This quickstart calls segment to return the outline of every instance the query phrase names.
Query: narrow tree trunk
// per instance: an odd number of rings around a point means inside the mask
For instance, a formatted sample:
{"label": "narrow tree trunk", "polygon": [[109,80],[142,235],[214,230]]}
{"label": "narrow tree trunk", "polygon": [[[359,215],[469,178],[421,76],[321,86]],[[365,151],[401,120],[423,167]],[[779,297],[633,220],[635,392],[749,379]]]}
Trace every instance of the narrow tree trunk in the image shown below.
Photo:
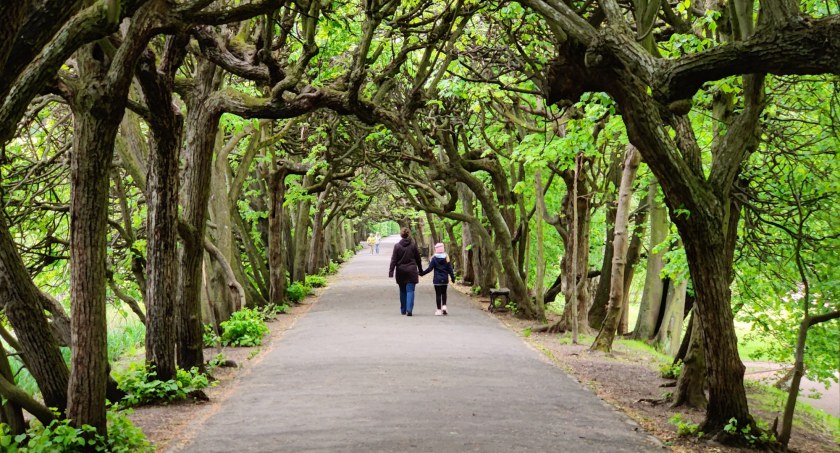
{"label": "narrow tree trunk", "polygon": [[[625,336],[628,332],[629,304],[630,304],[629,295],[635,273],[635,268],[638,263],[640,258],[642,239],[646,232],[647,208],[640,208],[635,215],[634,222],[635,227],[633,231],[627,253],[626,263],[624,277],[624,291],[622,301],[621,317],[618,327],[618,333]],[[640,200],[640,206],[644,204],[644,200]]]}
{"label": "narrow tree trunk", "polygon": [[[536,216],[535,224],[536,242],[536,273],[535,292],[537,308],[541,318],[544,317],[544,285],[546,262],[545,264],[544,241],[543,209],[538,208],[535,210]],[[535,173],[535,197],[544,197],[541,171],[538,169]]]}
{"label": "narrow tree trunk", "polygon": [[640,161],[639,153],[634,146],[628,144],[628,150],[625,162],[619,194],[619,203],[616,216],[613,263],[611,271],[611,284],[609,308],[603,326],[590,349],[599,351],[610,352],[619,321],[624,291],[624,273],[628,243],[627,239],[627,225],[630,213],[629,209],[633,191],[632,187]]}
{"label": "narrow tree trunk", "polygon": [[[10,388],[8,392],[2,391],[4,386],[0,388],[0,395],[2,395],[4,400],[0,412],[2,416],[2,421],[7,424],[11,434],[14,435],[25,433],[27,427],[23,417],[21,406],[10,398],[14,390],[17,390],[23,393],[20,389],[15,389]],[[10,365],[8,359],[7,352],[4,346],[0,343],[0,379],[4,380],[9,386],[14,386],[15,379]],[[45,409],[47,407],[41,406]]]}
{"label": "narrow tree trunk", "polygon": [[[465,284],[471,285],[476,282],[473,259],[474,253],[474,243],[471,231],[471,226],[467,222],[461,224],[461,267],[462,279]],[[457,183],[458,192],[462,205],[462,212],[472,215],[474,211],[473,196],[470,190],[462,183]]]}
{"label": "narrow tree trunk", "polygon": [[[309,235],[309,231],[312,219],[310,215],[311,201],[307,198],[298,203],[297,220],[295,224],[294,239],[294,264],[292,276],[292,281],[297,282],[304,282],[306,273],[306,262],[308,255]],[[306,176],[303,181],[304,186],[309,185],[311,180],[310,176]]]}
{"label": "narrow tree trunk", "polygon": [[620,168],[621,154],[613,151],[607,176],[606,195],[604,202],[606,213],[605,225],[606,231],[604,249],[604,256],[602,263],[600,277],[587,318],[589,326],[593,329],[600,329],[606,316],[608,302],[611,283],[611,270],[613,255],[613,241],[615,233],[614,228],[616,216],[616,205],[615,200],[620,183],[621,173]]}
{"label": "narrow tree trunk", "polygon": [[662,305],[663,281],[660,275],[664,264],[662,257],[666,251],[660,244],[665,240],[668,234],[668,221],[666,207],[656,201],[657,195],[659,193],[658,184],[653,183],[649,186],[648,201],[651,210],[650,219],[650,238],[645,283],[639,313],[634,331],[633,339],[646,340],[652,339],[656,331],[656,327]]}
{"label": "narrow tree trunk", "polygon": [[704,408],[707,404],[705,392],[706,371],[705,354],[702,337],[703,333],[694,311],[689,322],[688,336],[690,336],[688,350],[684,359],[681,372],[674,395],[673,407],[679,407],[683,406],[695,408]]}
{"label": "narrow tree trunk", "polygon": [[314,275],[318,273],[320,261],[325,247],[324,240],[324,217],[327,206],[327,198],[332,190],[328,187],[326,190],[320,193],[316,207],[316,212],[312,224],[312,235],[309,246],[307,264],[307,275]]}
{"label": "narrow tree trunk", "polygon": [[683,329],[687,279],[683,278],[678,282],[673,282],[669,287],[667,295],[664,318],[656,338],[656,344],[658,349],[672,357],[676,356],[680,348],[682,331]]}
{"label": "narrow tree trunk", "polygon": [[283,204],[285,200],[285,180],[286,174],[284,168],[274,170],[270,177],[269,242],[268,246],[269,264],[269,285],[270,291],[269,302],[280,306],[285,301],[287,281],[286,277],[287,269],[286,263],[287,255],[285,248],[287,244],[285,240],[286,217]]}

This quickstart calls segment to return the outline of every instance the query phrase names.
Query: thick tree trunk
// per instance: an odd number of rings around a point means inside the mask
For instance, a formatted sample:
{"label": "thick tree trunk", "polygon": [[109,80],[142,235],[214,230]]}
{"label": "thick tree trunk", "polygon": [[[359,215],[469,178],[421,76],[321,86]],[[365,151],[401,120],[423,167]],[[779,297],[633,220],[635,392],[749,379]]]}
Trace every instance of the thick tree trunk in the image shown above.
{"label": "thick tree trunk", "polygon": [[213,154],[218,128],[219,113],[209,105],[209,99],[219,84],[215,77],[216,69],[214,64],[201,59],[194,75],[194,90],[187,97],[186,143],[181,191],[184,225],[179,231],[183,244],[179,255],[181,271],[180,277],[178,347],[178,365],[184,369],[198,368],[204,370],[202,315],[201,311],[202,267],[204,255],[204,246]]}
{"label": "thick tree trunk", "polygon": [[653,338],[656,332],[656,327],[662,306],[663,280],[660,276],[664,263],[662,258],[666,250],[657,250],[668,235],[668,220],[665,206],[657,202],[658,184],[653,183],[649,186],[648,201],[651,210],[650,219],[650,237],[645,284],[636,325],[632,338],[640,340],[648,340]]}
{"label": "thick tree trunk", "polygon": [[[178,278],[177,259],[177,238],[180,154],[183,119],[177,107],[173,105],[172,92],[174,81],[174,69],[167,73],[157,72],[153,60],[149,59],[139,66],[137,71],[146,100],[153,113],[150,120],[153,145],[150,153],[146,189],[148,237],[147,241],[146,324],[146,362],[155,369],[157,378],[165,381],[175,378],[176,368],[175,344],[177,324],[175,320]],[[185,37],[167,39],[167,58],[174,58],[178,61],[169,61],[179,67],[187,43]]]}
{"label": "thick tree trunk", "polygon": [[701,228],[702,222],[698,221],[687,232],[685,224],[681,228],[696,296],[695,308],[703,333],[705,351],[716,351],[706,357],[709,382],[709,402],[706,419],[701,429],[705,432],[718,432],[733,418],[737,418],[739,427],[753,422],[749,412],[743,381],[745,368],[739,357],[730,300],[731,256],[727,259],[727,245],[721,233],[724,229],[722,225]]}
{"label": "thick tree trunk", "polygon": [[693,311],[690,319],[688,332],[689,338],[689,344],[675,392],[672,407],[686,406],[696,408],[704,408],[707,404],[705,392],[706,373],[705,354],[702,338],[703,332]]}
{"label": "thick tree trunk", "polygon": [[630,204],[632,199],[633,185],[640,160],[640,155],[634,146],[628,144],[628,150],[625,162],[619,194],[619,203],[616,216],[612,273],[609,305],[604,323],[591,348],[599,351],[610,352],[619,321],[624,293],[624,275],[628,245],[627,228],[630,211]]}
{"label": "thick tree trunk", "polygon": [[108,215],[110,170],[116,133],[123,113],[122,105],[125,101],[102,96],[102,92],[95,89],[78,95],[74,108],[74,144],[71,159],[70,246],[72,345],[71,371],[68,389],[68,418],[72,419],[75,426],[86,424],[96,427],[99,434],[106,435],[105,405],[107,373],[106,268]]}

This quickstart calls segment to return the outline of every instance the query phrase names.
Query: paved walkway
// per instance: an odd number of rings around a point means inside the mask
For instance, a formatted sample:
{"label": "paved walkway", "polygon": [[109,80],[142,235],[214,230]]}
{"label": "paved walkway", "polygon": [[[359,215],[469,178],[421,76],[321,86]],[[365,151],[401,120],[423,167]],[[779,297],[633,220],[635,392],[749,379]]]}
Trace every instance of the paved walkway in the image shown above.
{"label": "paved walkway", "polygon": [[367,248],[346,264],[315,305],[240,382],[234,393],[222,404],[220,410],[196,429],[193,443],[177,451],[198,452],[487,452],[635,452],[662,451],[655,441],[623,416],[613,411],[496,321],[450,288],[448,317],[434,317],[434,292],[429,274],[420,281],[413,318],[400,315],[397,286],[386,274],[395,237],[383,238],[381,255],[371,256]]}

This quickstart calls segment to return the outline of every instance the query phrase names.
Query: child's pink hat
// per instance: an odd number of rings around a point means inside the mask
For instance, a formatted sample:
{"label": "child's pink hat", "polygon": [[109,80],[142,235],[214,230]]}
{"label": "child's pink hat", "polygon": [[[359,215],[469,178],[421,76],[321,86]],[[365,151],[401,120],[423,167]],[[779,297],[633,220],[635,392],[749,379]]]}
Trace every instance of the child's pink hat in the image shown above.
{"label": "child's pink hat", "polygon": [[444,244],[442,243],[438,243],[434,245],[435,254],[436,253],[443,253],[444,251]]}

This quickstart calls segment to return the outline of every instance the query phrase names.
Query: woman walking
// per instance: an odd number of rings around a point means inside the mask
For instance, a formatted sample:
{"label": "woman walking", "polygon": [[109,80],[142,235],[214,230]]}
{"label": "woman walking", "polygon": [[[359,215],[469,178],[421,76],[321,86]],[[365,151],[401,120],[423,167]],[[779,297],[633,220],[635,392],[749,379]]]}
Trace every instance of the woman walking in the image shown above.
{"label": "woman walking", "polygon": [[451,278],[452,283],[455,284],[455,275],[448,256],[444,250],[444,244],[438,243],[434,246],[435,254],[430,261],[428,268],[419,274],[422,276],[434,271],[433,283],[435,288],[437,309],[435,313],[436,316],[447,315],[447,296],[448,282]]}
{"label": "woman walking", "polygon": [[419,281],[419,273],[422,268],[419,252],[415,243],[409,236],[411,231],[405,226],[401,231],[400,235],[402,239],[394,246],[389,269],[389,278],[394,277],[396,272],[396,281],[399,286],[400,296],[400,310],[402,315],[412,316],[414,302],[415,286]]}

